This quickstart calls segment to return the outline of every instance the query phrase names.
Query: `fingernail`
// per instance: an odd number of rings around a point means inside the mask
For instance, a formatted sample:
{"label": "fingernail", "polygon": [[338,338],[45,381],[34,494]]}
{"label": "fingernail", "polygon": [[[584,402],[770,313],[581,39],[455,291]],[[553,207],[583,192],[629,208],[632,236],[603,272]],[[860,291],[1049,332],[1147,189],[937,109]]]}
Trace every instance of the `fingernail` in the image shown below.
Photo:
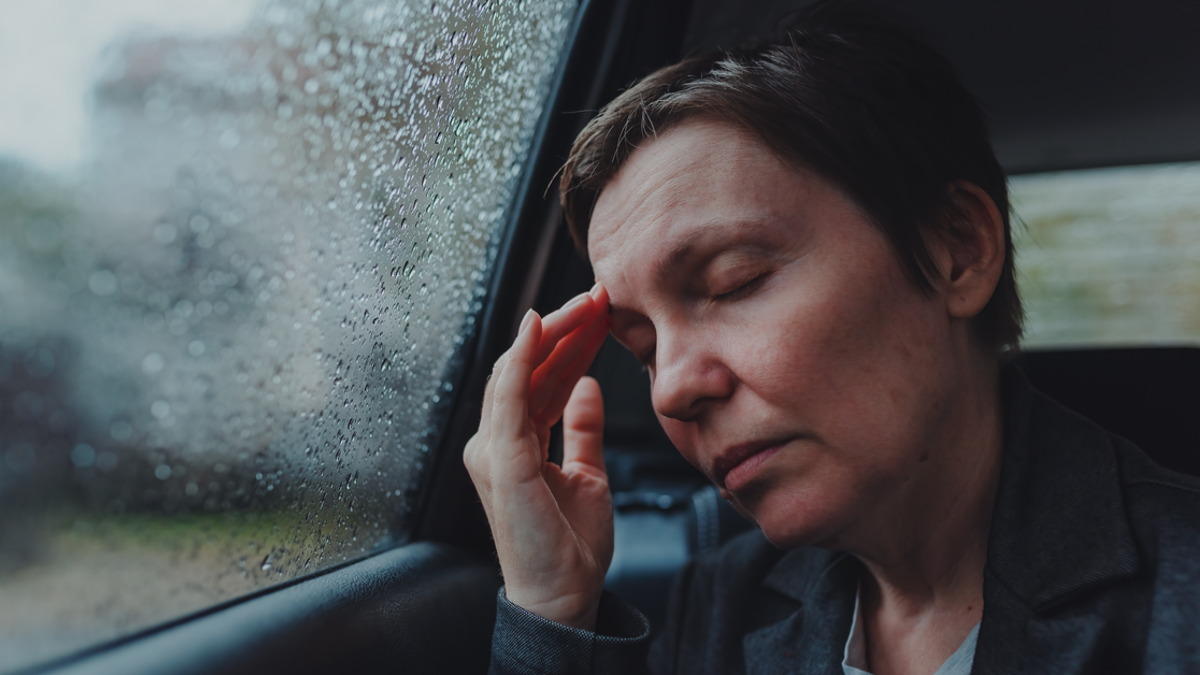
{"label": "fingernail", "polygon": [[598,281],[591,289],[588,294],[593,296],[598,293],[602,286]]}
{"label": "fingernail", "polygon": [[581,293],[573,298],[569,301],[563,305],[562,309],[566,309],[574,306],[582,302],[589,297],[587,293]]}
{"label": "fingernail", "polygon": [[519,328],[518,335],[522,335],[532,323],[533,319],[537,314],[533,309],[527,310],[527,312],[522,321]]}

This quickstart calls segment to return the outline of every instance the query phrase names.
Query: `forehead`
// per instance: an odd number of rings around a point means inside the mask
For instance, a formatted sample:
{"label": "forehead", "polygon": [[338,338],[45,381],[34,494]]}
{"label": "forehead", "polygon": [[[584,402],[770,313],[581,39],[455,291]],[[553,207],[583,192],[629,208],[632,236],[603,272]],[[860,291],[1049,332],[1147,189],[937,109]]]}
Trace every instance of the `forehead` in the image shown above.
{"label": "forehead", "polygon": [[790,219],[812,184],[797,169],[785,164],[754,135],[733,126],[704,120],[688,122],[672,128],[637,149],[601,193],[594,209],[588,236],[588,250],[598,280],[609,285],[625,266],[649,262],[647,258],[659,259],[724,233],[742,231],[747,228],[727,226],[782,223]]}

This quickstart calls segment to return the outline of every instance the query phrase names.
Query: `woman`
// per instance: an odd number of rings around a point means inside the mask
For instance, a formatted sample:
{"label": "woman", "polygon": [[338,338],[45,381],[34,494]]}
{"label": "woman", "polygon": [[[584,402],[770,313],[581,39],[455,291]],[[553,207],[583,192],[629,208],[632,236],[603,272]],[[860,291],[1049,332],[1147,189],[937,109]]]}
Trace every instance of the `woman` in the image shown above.
{"label": "woman", "polygon": [[[657,416],[678,450],[761,528],[686,568],[673,597],[668,625],[649,660],[654,672],[845,672],[849,673],[1128,672],[1157,665],[1200,668],[1196,649],[1198,482],[1153,466],[1136,448],[1053,404],[1000,362],[1021,334],[1004,176],[991,150],[982,116],[947,64],[931,50],[887,26],[826,15],[810,19],[783,44],[699,57],[654,73],[611,103],[581,135],[563,172],[563,203],[574,236],[593,264],[598,285],[545,318],[529,313],[512,348],[495,366],[480,427],[464,458],[491,524],[506,585],[501,593],[492,662],[495,672],[626,672],[644,662],[648,638],[644,619],[601,589],[613,546],[611,507],[602,457],[603,412],[597,384],[583,375],[608,330],[648,367]],[[545,461],[549,426],[563,418],[565,455],[561,468]]]}

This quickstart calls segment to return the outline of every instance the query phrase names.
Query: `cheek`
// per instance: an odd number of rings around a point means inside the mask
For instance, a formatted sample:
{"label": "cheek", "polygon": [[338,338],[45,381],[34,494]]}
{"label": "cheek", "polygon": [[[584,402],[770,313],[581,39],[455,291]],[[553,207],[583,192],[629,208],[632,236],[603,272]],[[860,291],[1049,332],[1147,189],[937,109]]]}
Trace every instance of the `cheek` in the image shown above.
{"label": "cheek", "polygon": [[925,409],[939,398],[932,396],[945,378],[947,319],[937,311],[938,304],[913,286],[887,250],[859,258],[848,271],[833,264],[828,272],[797,286],[790,303],[780,302],[771,319],[755,321],[744,329],[746,349],[741,351],[743,381],[778,410],[786,411],[796,425],[816,433],[842,461],[854,466],[868,452],[872,463],[888,464],[905,463],[918,441],[914,437],[934,411]]}
{"label": "cheek", "polygon": [[940,324],[936,303],[915,287],[899,267],[890,252],[876,250],[858,260],[841,265],[834,264],[819,286],[808,293],[801,293],[777,339],[787,343],[785,352],[793,357],[795,365],[820,377],[819,385],[829,392],[836,392],[866,380],[876,388],[899,383],[893,381],[923,370],[936,354]]}

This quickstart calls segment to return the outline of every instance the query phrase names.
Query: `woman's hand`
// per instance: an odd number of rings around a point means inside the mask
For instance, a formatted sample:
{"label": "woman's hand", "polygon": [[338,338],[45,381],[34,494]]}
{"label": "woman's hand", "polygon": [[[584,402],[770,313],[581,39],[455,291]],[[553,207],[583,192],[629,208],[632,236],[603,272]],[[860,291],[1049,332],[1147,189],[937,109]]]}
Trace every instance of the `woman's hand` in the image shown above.
{"label": "woman's hand", "polygon": [[[468,442],[463,459],[481,499],[491,527],[510,601],[551,621],[593,631],[605,574],[613,553],[613,522],[611,500],[603,456],[603,406],[598,383],[584,375],[608,333],[608,300],[607,293],[600,284],[543,319],[530,310],[512,347],[498,360],[486,390],[479,432]],[[564,455],[561,467],[547,461],[550,427],[564,418]]]}

